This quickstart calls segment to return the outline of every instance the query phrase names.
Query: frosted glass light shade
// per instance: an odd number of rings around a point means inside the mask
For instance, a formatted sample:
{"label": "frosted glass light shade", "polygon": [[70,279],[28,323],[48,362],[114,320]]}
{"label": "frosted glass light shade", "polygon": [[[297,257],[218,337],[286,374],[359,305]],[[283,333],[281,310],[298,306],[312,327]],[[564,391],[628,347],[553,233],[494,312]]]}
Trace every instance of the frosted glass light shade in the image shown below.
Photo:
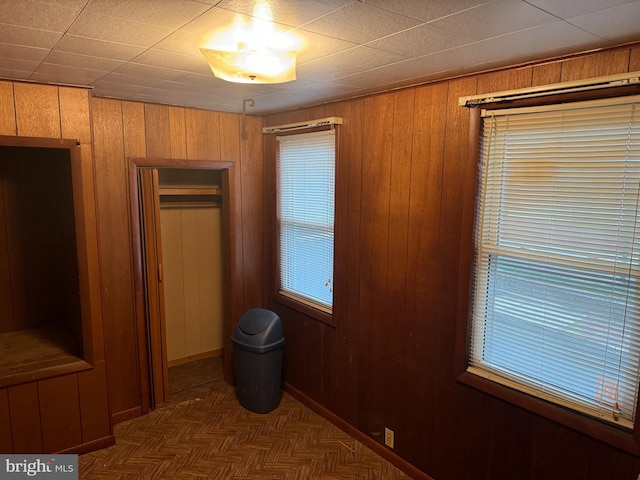
{"label": "frosted glass light shade", "polygon": [[296,51],[279,51],[271,49],[251,50],[239,48],[235,51],[200,48],[212,71],[216,77],[227,81],[239,83],[282,83],[296,80]]}

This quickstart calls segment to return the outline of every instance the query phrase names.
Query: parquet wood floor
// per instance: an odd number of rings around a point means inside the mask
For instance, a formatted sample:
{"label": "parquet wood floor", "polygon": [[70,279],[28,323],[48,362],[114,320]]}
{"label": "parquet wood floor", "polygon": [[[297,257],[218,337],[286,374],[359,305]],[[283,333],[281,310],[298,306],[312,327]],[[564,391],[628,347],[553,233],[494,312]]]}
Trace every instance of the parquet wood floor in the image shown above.
{"label": "parquet wood floor", "polygon": [[233,388],[222,380],[221,359],[200,362],[194,366],[192,379],[188,377],[190,367],[180,365],[182,372],[170,371],[171,399],[151,413],[115,426],[116,446],[79,456],[79,478],[99,480],[142,479],[170,479],[174,480],[219,479],[255,480],[260,479],[320,479],[324,480],[353,479],[409,479],[404,473],[285,393],[278,408],[267,414],[252,413],[239,405]]}

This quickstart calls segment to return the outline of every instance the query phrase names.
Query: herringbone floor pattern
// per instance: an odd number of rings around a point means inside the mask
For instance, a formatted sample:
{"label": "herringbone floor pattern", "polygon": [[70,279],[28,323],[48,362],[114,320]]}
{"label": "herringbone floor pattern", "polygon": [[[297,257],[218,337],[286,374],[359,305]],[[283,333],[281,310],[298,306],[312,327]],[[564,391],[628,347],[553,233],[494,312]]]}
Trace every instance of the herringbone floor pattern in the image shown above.
{"label": "herringbone floor pattern", "polygon": [[[270,479],[320,479],[327,480],[350,479],[409,479],[404,473],[304,406],[285,393],[278,408],[267,414],[255,414],[241,407],[235,397],[235,389],[221,380],[221,368],[216,359],[212,365],[200,361],[194,371],[200,371],[191,380],[181,377],[179,387],[173,380],[171,400],[149,414],[115,426],[116,445],[79,457],[79,478],[99,480],[150,479],[192,480],[199,479],[235,479],[239,480]],[[212,379],[201,372],[218,372],[218,379],[205,384],[201,383],[202,379]],[[190,384],[200,385],[189,389],[183,389]],[[184,372],[188,373],[189,367],[180,366]]]}

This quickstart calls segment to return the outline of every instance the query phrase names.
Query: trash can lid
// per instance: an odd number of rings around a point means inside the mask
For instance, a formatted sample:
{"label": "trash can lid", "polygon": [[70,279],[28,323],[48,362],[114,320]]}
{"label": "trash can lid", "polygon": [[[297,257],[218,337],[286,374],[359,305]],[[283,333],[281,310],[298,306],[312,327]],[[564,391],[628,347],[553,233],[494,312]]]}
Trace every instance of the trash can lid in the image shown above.
{"label": "trash can lid", "polygon": [[279,318],[277,314],[269,310],[259,308],[255,308],[247,311],[240,320],[238,327],[242,332],[248,335],[256,335],[265,331],[268,327],[272,325],[275,320]]}

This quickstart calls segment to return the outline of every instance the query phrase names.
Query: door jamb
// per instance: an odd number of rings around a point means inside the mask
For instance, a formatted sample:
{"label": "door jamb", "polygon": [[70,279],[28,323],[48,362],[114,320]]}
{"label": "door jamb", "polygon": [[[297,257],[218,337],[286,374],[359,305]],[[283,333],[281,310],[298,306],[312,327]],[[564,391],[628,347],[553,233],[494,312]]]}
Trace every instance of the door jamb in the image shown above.
{"label": "door jamb", "polygon": [[239,202],[235,200],[238,190],[234,162],[157,158],[130,157],[128,161],[130,202],[131,210],[131,237],[133,258],[134,294],[136,335],[140,377],[141,408],[144,415],[154,408],[151,387],[152,376],[149,358],[152,346],[148,337],[149,328],[146,308],[143,259],[141,245],[141,232],[139,190],[137,176],[139,168],[167,168],[220,170],[222,178],[222,218],[224,235],[222,239],[223,257],[223,296],[225,300],[223,308],[223,325],[224,347],[223,367],[224,379],[229,384],[234,384],[231,337],[234,320],[239,318],[242,305],[233,293],[240,290],[241,275],[238,258],[240,250],[235,239],[240,228]]}

